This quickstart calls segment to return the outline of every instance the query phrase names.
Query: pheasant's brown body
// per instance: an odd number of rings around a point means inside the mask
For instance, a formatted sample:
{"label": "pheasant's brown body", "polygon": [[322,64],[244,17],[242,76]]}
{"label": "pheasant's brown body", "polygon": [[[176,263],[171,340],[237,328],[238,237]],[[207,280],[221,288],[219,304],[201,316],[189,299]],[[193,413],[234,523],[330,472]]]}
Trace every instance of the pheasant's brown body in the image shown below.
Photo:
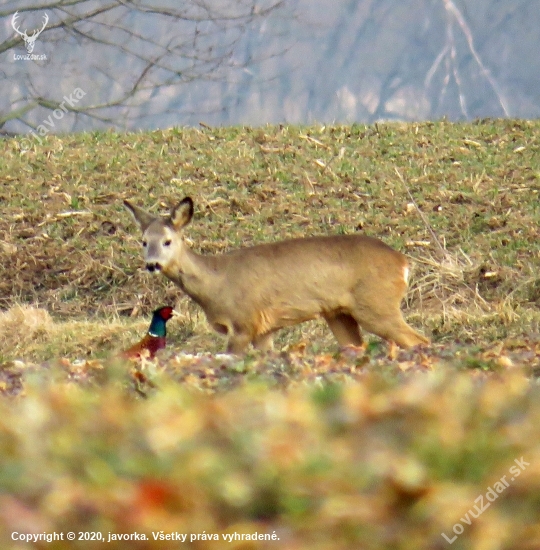
{"label": "pheasant's brown body", "polygon": [[127,358],[138,358],[145,356],[152,359],[158,351],[166,347],[166,337],[157,337],[146,334],[142,340],[123,352],[123,355]]}
{"label": "pheasant's brown body", "polygon": [[157,352],[166,347],[166,322],[173,316],[174,312],[173,308],[169,307],[164,307],[154,311],[152,321],[149,329],[146,335],[138,342],[128,349],[122,352],[122,356],[126,358],[139,358],[143,357],[154,358]]}

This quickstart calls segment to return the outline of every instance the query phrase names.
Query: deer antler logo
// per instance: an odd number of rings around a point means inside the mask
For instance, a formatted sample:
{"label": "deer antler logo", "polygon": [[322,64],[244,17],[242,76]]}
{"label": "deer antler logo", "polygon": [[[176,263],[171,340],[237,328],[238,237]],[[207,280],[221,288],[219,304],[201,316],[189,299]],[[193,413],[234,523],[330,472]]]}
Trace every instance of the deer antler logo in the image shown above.
{"label": "deer antler logo", "polygon": [[18,11],[12,16],[12,26],[15,31],[20,35],[21,35],[25,43],[28,54],[32,53],[35,45],[35,43],[38,37],[45,28],[48,22],[49,18],[47,14],[44,15],[43,20],[43,24],[42,28],[38,30],[34,30],[31,36],[28,36],[26,31],[21,32],[16,24],[17,23]]}

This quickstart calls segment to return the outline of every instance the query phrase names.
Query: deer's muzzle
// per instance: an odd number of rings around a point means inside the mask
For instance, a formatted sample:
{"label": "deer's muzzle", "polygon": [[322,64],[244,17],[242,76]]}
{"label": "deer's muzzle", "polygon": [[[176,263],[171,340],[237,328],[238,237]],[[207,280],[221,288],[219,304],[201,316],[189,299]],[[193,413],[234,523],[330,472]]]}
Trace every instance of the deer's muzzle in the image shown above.
{"label": "deer's muzzle", "polygon": [[146,269],[151,272],[158,271],[162,270],[162,266],[157,262],[146,263]]}

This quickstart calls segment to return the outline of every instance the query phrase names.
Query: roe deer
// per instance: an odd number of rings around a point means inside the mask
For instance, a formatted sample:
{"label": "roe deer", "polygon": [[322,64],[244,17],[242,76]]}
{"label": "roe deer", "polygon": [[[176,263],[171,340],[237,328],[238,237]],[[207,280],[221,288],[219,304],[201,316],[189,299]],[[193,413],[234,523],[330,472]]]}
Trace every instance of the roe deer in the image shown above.
{"label": "roe deer", "polygon": [[187,196],[173,208],[167,218],[156,217],[125,200],[124,204],[131,213],[143,232],[143,244],[146,267],[151,272],[160,271],[179,287],[203,309],[210,324],[217,332],[228,336],[227,352],[240,353],[251,343],[258,349],[272,349],[273,333],[279,329],[323,316],[340,346],[362,344],[360,327],[402,347],[428,344],[429,340],[407,325],[400,310],[400,303],[407,290],[408,264],[404,255],[375,238],[358,235],[325,236],[301,238],[243,248],[219,255],[200,255],[191,250],[182,237],[182,230],[193,217],[193,200]]}

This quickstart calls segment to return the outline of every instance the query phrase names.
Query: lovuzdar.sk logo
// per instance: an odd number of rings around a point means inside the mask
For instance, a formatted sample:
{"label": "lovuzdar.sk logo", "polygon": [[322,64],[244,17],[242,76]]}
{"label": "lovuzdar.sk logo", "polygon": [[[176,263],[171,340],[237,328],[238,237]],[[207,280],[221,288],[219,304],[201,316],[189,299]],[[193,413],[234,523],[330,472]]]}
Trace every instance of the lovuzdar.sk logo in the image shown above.
{"label": "lovuzdar.sk logo", "polygon": [[27,55],[14,55],[15,60],[23,59],[24,60],[45,60],[47,59],[45,54],[35,55],[33,52],[37,38],[38,38],[45,28],[49,20],[49,16],[45,13],[43,17],[43,23],[41,28],[32,31],[31,35],[28,34],[27,30],[21,31],[18,21],[19,13],[17,10],[12,18],[12,28],[23,38],[27,52]]}

